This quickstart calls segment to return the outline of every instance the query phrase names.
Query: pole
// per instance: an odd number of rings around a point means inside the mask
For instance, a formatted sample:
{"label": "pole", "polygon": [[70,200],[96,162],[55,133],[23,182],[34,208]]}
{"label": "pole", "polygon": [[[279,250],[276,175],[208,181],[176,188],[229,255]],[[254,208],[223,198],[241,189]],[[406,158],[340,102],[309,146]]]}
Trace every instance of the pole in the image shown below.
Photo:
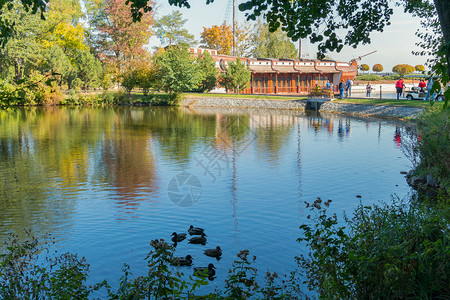
{"label": "pole", "polygon": [[380,84],[380,100],[382,100],[382,87]]}
{"label": "pole", "polygon": [[299,39],[299,53],[298,51],[299,55],[298,59],[299,58],[300,61],[301,59],[301,53],[302,55],[301,46],[301,39]]}
{"label": "pole", "polygon": [[233,40],[232,51],[232,55],[235,56],[235,0],[233,0]]}

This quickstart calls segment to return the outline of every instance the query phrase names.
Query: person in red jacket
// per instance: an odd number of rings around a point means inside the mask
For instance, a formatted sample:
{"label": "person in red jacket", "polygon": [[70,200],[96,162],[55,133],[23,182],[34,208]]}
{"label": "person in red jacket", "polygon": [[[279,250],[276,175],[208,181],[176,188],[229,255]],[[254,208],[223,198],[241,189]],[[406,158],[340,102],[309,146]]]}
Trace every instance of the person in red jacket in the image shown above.
{"label": "person in red jacket", "polygon": [[420,88],[420,92],[424,93],[427,85],[424,80],[425,79],[421,79],[418,86]]}
{"label": "person in red jacket", "polygon": [[404,78],[400,78],[396,83],[396,89],[397,99],[398,101],[403,92],[403,89],[405,86],[403,79]]}

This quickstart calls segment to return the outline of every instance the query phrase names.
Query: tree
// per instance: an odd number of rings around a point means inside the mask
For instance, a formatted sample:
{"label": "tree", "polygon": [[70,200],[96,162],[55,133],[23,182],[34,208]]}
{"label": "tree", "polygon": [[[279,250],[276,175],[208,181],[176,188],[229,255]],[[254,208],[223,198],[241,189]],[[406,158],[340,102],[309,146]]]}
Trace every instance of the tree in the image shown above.
{"label": "tree", "polygon": [[103,60],[115,63],[120,71],[126,68],[133,60],[137,60],[145,56],[146,52],[143,47],[148,41],[152,33],[151,26],[153,23],[153,13],[144,13],[140,22],[133,22],[132,12],[130,11],[130,7],[126,4],[126,0],[87,0],[86,5],[88,13],[88,20],[89,24],[94,30],[90,32],[90,36],[91,47]]}
{"label": "tree", "polygon": [[411,66],[406,64],[401,64],[393,67],[392,71],[399,74],[399,75],[403,77],[405,75],[411,73],[413,73],[415,69]]}
{"label": "tree", "polygon": [[156,79],[157,87],[172,94],[178,94],[185,91],[190,91],[198,88],[202,80],[200,69],[195,60],[187,50],[186,48],[174,46],[154,57],[156,70]]}
{"label": "tree", "polygon": [[383,66],[380,64],[375,64],[372,69],[374,72],[382,72],[383,70]]}
{"label": "tree", "polygon": [[225,21],[221,26],[215,25],[210,28],[203,27],[203,31],[201,34],[201,39],[202,47],[213,49],[217,50],[219,54],[230,55],[232,46],[232,30],[231,25],[227,25]]}
{"label": "tree", "polygon": [[252,53],[254,57],[265,58],[295,58],[299,55],[294,45],[291,40],[287,37],[286,33],[279,29],[274,32],[270,32],[268,24],[259,21],[255,26],[255,31],[253,37],[253,43],[254,47]]}
{"label": "tree", "polygon": [[201,40],[202,46],[211,49],[216,49],[219,54],[242,56],[246,55],[250,53],[251,43],[251,34],[250,25],[247,23],[241,23],[239,26],[236,22],[235,37],[235,53],[232,53],[233,40],[232,25],[227,25],[225,21],[221,26],[215,25],[210,28],[205,27],[201,35]]}
{"label": "tree", "polygon": [[226,90],[233,90],[239,93],[239,91],[244,89],[247,87],[251,77],[251,73],[248,67],[238,58],[235,62],[231,61],[229,63],[225,73],[220,75],[220,83],[224,86]]}
{"label": "tree", "polygon": [[425,67],[422,65],[416,65],[415,68],[416,71],[419,72],[424,72],[425,71]]}
{"label": "tree", "polygon": [[172,12],[172,13],[162,17],[156,21],[154,26],[156,30],[156,35],[159,36],[164,43],[169,45],[176,44],[183,44],[189,46],[191,46],[196,43],[193,35],[191,34],[183,27],[187,21],[187,19],[183,19],[180,11],[176,10]]}
{"label": "tree", "polygon": [[370,69],[369,65],[365,64],[361,64],[359,68],[361,71],[368,71]]}
{"label": "tree", "polygon": [[198,87],[198,91],[202,92],[206,92],[212,90],[216,86],[217,80],[217,75],[218,71],[215,65],[215,61],[209,53],[210,52],[204,52],[197,57],[197,63],[200,69],[201,76],[202,80]]}

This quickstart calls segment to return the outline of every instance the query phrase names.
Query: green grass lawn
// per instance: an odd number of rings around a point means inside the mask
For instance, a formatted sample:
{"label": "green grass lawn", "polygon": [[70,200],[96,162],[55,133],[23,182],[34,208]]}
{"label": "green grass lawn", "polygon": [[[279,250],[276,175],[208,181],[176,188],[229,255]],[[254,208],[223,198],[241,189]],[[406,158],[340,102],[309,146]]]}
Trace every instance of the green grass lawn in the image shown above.
{"label": "green grass lawn", "polygon": [[270,95],[266,95],[262,94],[260,95],[236,94],[214,93],[184,93],[183,96],[187,98],[198,97],[210,98],[214,97],[223,98],[236,98],[243,99],[266,100],[288,101],[297,100],[303,100],[308,98],[306,96],[292,95],[276,95],[278,96]]}

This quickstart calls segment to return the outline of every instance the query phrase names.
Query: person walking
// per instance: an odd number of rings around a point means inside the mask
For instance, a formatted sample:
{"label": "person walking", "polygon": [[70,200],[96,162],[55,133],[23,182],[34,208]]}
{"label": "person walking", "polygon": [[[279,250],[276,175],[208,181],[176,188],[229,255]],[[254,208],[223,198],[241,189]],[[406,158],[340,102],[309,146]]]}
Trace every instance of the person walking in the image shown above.
{"label": "person walking", "polygon": [[326,89],[330,89],[331,85],[331,82],[328,80],[326,84]]}
{"label": "person walking", "polygon": [[338,86],[339,90],[339,98],[342,99],[343,99],[345,87],[345,82],[344,84],[343,80],[341,80]]}
{"label": "person walking", "polygon": [[346,87],[346,97],[352,96],[351,95],[351,90],[353,83],[353,82],[350,78],[347,80]]}
{"label": "person walking", "polygon": [[399,100],[399,99],[403,92],[403,90],[405,86],[403,78],[400,78],[396,83],[395,87],[396,87],[397,100]]}
{"label": "person walking", "polygon": [[366,86],[366,97],[370,97],[371,95],[372,86],[371,85],[369,81]]}

